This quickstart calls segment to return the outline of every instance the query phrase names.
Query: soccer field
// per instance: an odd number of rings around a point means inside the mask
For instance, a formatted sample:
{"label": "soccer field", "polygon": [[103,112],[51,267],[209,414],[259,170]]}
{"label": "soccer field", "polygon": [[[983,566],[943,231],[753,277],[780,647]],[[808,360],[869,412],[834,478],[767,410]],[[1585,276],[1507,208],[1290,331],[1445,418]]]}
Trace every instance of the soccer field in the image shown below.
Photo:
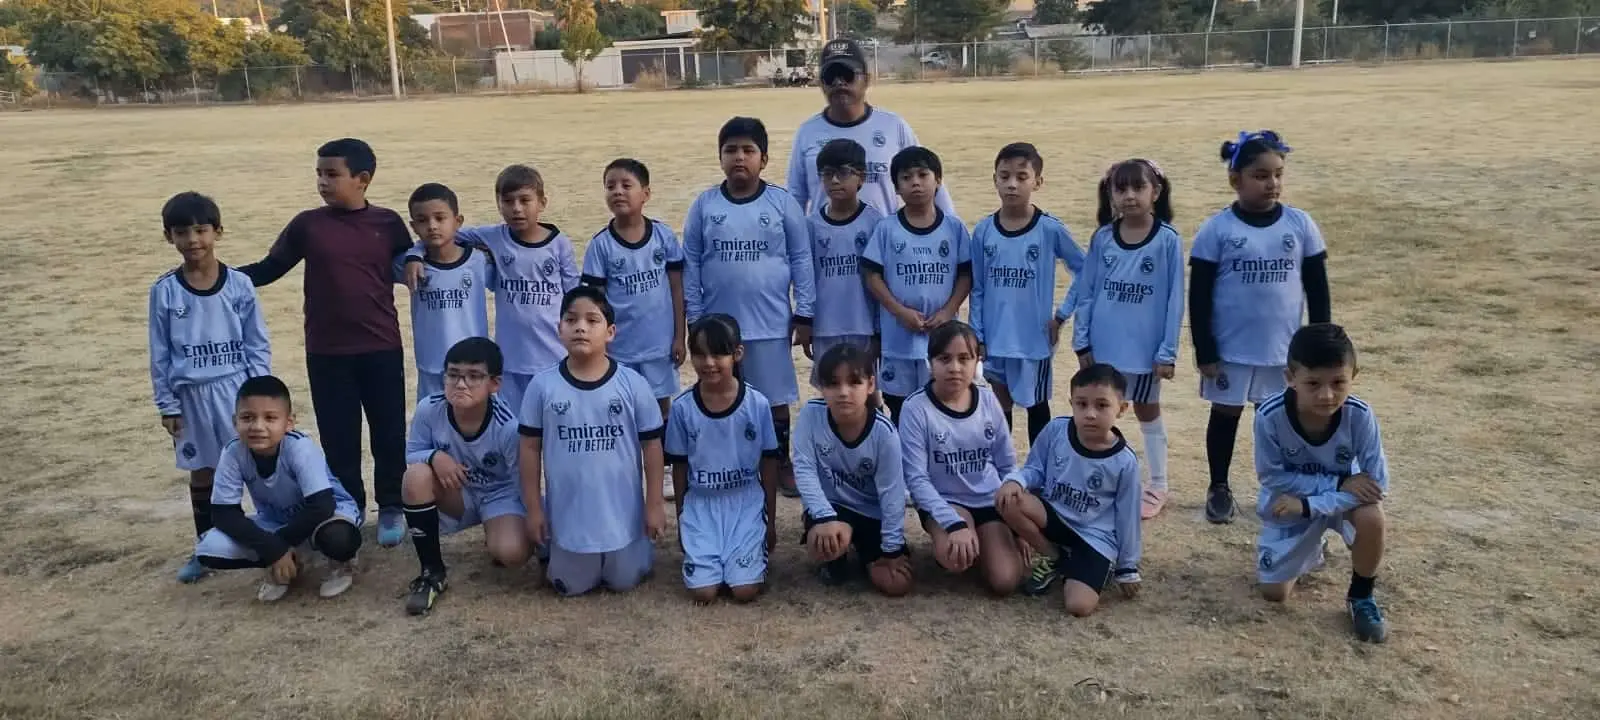
{"label": "soccer field", "polygon": [[[475,530],[446,542],[453,584],[431,617],[407,618],[401,604],[417,562],[410,548],[366,548],[354,590],[329,602],[302,588],[273,607],[254,601],[257,572],[225,573],[188,588],[172,580],[193,542],[185,485],[149,397],[145,303],[150,282],[180,259],[161,238],[160,204],[173,193],[194,188],[218,199],[226,228],[217,253],[230,265],[258,260],[292,214],[314,204],[313,151],[321,141],[349,134],[372,142],[380,160],[371,201],[401,210],[416,184],[441,180],[461,193],[468,224],[496,222],[491,182],[501,166],[524,161],[543,170],[552,200],[546,216],[581,245],[607,220],[600,170],[612,157],[635,156],[650,165],[655,193],[647,213],[679,228],[692,197],[718,180],[715,130],[735,113],[763,117],[774,136],[767,178],[782,183],[792,129],[823,104],[817,90],[630,93],[290,106],[0,114],[0,158],[10,210],[10,258],[0,280],[0,410],[10,425],[0,444],[0,717],[956,717],[1415,718],[1600,717],[1600,508],[1593,434],[1600,425],[1600,258],[1600,122],[1600,60],[883,86],[870,99],[905,116],[943,160],[954,201],[969,225],[997,205],[990,178],[994,153],[1007,141],[1033,141],[1047,159],[1038,205],[1063,218],[1084,245],[1093,231],[1094,187],[1108,163],[1136,155],[1157,159],[1173,179],[1179,228],[1186,236],[1232,197],[1216,149],[1241,129],[1276,128],[1292,147],[1284,197],[1314,215],[1328,240],[1334,319],[1347,326],[1362,355],[1356,390],[1382,419],[1391,469],[1389,550],[1377,586],[1393,631],[1386,646],[1356,643],[1343,613],[1349,554],[1340,548],[1287,606],[1267,605],[1254,591],[1254,515],[1220,528],[1203,522],[1205,414],[1186,330],[1176,380],[1165,392],[1174,504],[1145,527],[1144,593],[1132,602],[1110,596],[1092,619],[1067,618],[1057,596],[991,601],[971,582],[938,572],[921,530],[910,530],[918,589],[904,600],[818,585],[798,545],[800,503],[782,498],[770,594],[751,606],[696,607],[683,595],[676,542],[658,542],[656,577],[635,593],[559,600],[517,573],[492,568]],[[278,373],[295,392],[300,426],[316,435],[304,365],[299,271],[262,290]],[[1247,418],[1232,468],[1242,507],[1255,502]],[[1057,414],[1073,359],[1057,356]],[[1131,411],[1122,424],[1140,446]]]}

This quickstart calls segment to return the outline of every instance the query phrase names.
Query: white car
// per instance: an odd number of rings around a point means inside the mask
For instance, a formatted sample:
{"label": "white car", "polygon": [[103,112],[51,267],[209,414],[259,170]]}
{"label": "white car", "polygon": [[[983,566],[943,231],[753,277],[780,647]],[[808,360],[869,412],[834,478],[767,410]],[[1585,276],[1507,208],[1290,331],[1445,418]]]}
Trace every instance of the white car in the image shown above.
{"label": "white car", "polygon": [[947,69],[950,64],[949,57],[943,52],[939,50],[934,50],[923,54],[920,60],[921,64],[936,69]]}

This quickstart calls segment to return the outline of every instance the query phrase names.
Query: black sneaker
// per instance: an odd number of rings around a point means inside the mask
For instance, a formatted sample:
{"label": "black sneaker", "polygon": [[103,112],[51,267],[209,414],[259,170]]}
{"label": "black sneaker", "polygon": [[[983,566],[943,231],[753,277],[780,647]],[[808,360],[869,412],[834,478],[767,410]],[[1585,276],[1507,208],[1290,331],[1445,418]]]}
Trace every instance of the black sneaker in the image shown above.
{"label": "black sneaker", "polygon": [[411,582],[405,609],[409,615],[417,616],[429,614],[439,595],[443,593],[447,586],[444,573],[429,571],[419,576]]}
{"label": "black sneaker", "polygon": [[1213,524],[1227,524],[1233,522],[1235,514],[1235,503],[1229,486],[1219,485],[1209,488],[1205,509],[1206,519]]}

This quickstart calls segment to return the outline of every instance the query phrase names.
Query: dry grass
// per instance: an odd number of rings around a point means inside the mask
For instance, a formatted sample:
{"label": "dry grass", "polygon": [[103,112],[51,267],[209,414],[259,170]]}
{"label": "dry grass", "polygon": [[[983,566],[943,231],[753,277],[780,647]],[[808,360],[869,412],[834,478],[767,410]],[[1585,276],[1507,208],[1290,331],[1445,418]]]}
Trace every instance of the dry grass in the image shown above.
{"label": "dry grass", "polygon": [[[615,155],[639,155],[655,172],[654,215],[678,224],[692,196],[717,179],[713,134],[723,118],[757,109],[775,133],[772,177],[781,178],[791,129],[820,104],[816,94],[790,91],[441,100],[417,103],[12,114],[0,118],[0,156],[14,213],[10,269],[0,276],[1,410],[13,429],[0,436],[0,717],[926,717],[1455,718],[1600,717],[1600,515],[1591,432],[1600,424],[1597,231],[1599,131],[1596,61],[1547,62],[1269,73],[881,87],[873,99],[905,114],[946,161],[948,181],[970,222],[993,204],[988,165],[1000,144],[1026,138],[1045,152],[1049,182],[1038,200],[1088,237],[1094,181],[1108,162],[1137,154],[1160,159],[1175,179],[1184,231],[1228,199],[1214,156],[1217,143],[1243,127],[1274,126],[1296,146],[1289,177],[1291,200],[1315,213],[1330,242],[1336,318],[1349,325],[1364,351],[1359,391],[1381,414],[1394,473],[1392,549],[1379,584],[1395,630],[1382,648],[1352,643],[1341,615],[1345,554],[1289,606],[1268,606],[1252,594],[1254,521],[1216,529],[1199,520],[1204,412],[1187,367],[1168,392],[1177,506],[1147,528],[1146,595],[1075,622],[1046,600],[989,601],[969,585],[938,576],[922,553],[919,593],[899,602],[815,585],[796,546],[775,553],[772,594],[754,606],[697,608],[682,597],[671,543],[659,549],[659,577],[635,594],[560,601],[490,568],[471,533],[447,545],[455,585],[432,618],[404,618],[400,598],[416,567],[410,549],[368,551],[356,589],[334,602],[303,592],[272,608],[253,602],[254,574],[234,573],[188,589],[171,580],[190,543],[185,491],[148,401],[144,304],[147,285],[176,259],[159,238],[158,205],[173,192],[194,188],[218,197],[229,228],[220,252],[232,263],[257,259],[292,213],[312,203],[311,151],[319,140],[346,134],[371,139],[382,158],[373,200],[396,207],[420,181],[447,181],[462,193],[469,222],[492,220],[491,179],[502,165],[530,160],[544,170],[554,196],[548,216],[581,241],[604,221],[599,169]],[[264,292],[280,372],[299,393],[301,421],[315,430],[304,388],[298,271]],[[1248,432],[1234,464],[1242,496],[1250,494]],[[781,531],[792,538],[800,509],[784,500]]]}

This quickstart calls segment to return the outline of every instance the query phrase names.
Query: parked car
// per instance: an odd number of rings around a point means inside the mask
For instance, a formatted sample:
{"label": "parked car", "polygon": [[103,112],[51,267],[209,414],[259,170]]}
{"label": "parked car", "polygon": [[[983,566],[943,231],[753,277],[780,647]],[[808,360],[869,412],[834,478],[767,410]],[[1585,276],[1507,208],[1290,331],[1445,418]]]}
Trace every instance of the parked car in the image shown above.
{"label": "parked car", "polygon": [[920,60],[921,64],[929,68],[940,70],[947,69],[950,65],[950,58],[942,51],[938,50],[934,50],[923,54]]}

